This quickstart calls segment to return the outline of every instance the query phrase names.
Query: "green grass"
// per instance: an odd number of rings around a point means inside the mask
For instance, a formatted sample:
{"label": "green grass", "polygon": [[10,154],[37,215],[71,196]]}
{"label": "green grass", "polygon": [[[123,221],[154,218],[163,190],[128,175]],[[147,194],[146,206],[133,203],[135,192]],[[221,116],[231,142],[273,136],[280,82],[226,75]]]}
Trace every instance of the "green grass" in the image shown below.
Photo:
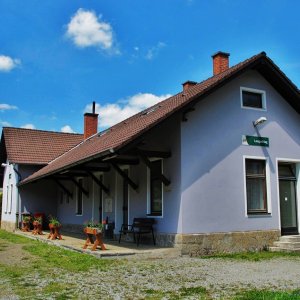
{"label": "green grass", "polygon": [[11,233],[0,229],[0,240],[3,239],[1,240],[7,241],[12,243],[23,244],[27,244],[33,241],[28,238],[14,234]]}
{"label": "green grass", "polygon": [[[51,265],[52,267],[64,269],[68,271],[76,272],[87,271],[91,268],[96,268],[101,271],[108,270],[111,265],[112,265],[118,262],[114,260],[107,260],[99,259],[95,257],[85,254],[63,249],[58,247],[39,242],[33,241],[35,242],[28,245],[24,245],[23,249],[33,255],[38,257],[42,259],[43,263],[47,264],[50,268]],[[119,260],[118,263],[122,263]]]}
{"label": "green grass", "polygon": [[149,289],[143,291],[147,294],[146,295],[145,299],[150,300],[169,299],[176,300],[185,299],[191,297],[195,298],[195,296],[199,299],[210,299],[210,298],[206,289],[205,288],[200,286],[201,287],[183,287],[176,291],[165,291]]}
{"label": "green grass", "polygon": [[35,256],[41,260],[39,261],[34,261],[34,267],[38,269],[41,262],[49,267],[60,268],[69,271],[76,272],[87,271],[92,268],[96,268],[100,271],[105,271],[109,269],[109,267],[117,263],[120,264],[124,263],[124,261],[98,259],[98,258],[85,254],[72,251],[57,247],[57,246],[46,244],[42,242],[30,239],[0,230],[0,240],[16,244],[22,244],[25,251]]}
{"label": "green grass", "polygon": [[253,290],[249,291],[246,291],[239,294],[233,299],[237,300],[300,300],[300,290],[290,291],[277,291],[257,290]]}
{"label": "green grass", "polygon": [[299,257],[300,259],[300,253],[294,253],[278,252],[261,251],[257,252],[245,252],[241,253],[225,254],[219,254],[204,256],[199,257],[202,259],[219,258],[226,259],[239,260],[256,261],[267,260],[276,258],[289,257]]}

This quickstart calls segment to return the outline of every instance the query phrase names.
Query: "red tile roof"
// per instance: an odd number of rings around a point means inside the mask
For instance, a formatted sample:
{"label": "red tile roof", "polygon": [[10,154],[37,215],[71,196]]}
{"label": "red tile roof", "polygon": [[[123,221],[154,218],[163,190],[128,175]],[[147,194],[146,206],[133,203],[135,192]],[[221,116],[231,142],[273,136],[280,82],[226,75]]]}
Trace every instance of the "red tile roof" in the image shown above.
{"label": "red tile roof", "polygon": [[[97,157],[101,157],[110,152],[116,151],[129,143],[160,122],[176,112],[184,108],[188,105],[211,92],[236,76],[246,69],[254,66],[261,60],[267,61],[274,67],[272,61],[262,52],[230,68],[223,72],[197,84],[191,87],[187,91],[182,92],[163,101],[146,110],[135,115],[113,126],[109,129],[90,138],[55,160],[45,167],[30,176],[21,183],[22,184],[33,181],[58,172],[83,162],[89,161]],[[277,69],[277,72],[281,72],[278,67],[274,64]]]}
{"label": "red tile roof", "polygon": [[56,132],[8,127],[4,127],[2,134],[2,142],[4,141],[8,160],[13,163],[24,164],[47,164],[51,161],[80,143],[83,139],[83,134],[75,134]]}

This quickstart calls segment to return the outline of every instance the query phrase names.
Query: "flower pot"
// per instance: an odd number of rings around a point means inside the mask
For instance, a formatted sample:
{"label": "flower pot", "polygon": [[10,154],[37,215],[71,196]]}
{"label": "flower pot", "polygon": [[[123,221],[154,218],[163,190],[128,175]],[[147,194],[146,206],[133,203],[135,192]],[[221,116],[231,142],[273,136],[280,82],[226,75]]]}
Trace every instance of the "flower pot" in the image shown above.
{"label": "flower pot", "polygon": [[32,233],[35,235],[39,234],[40,235],[44,234],[42,232],[42,224],[38,221],[34,221],[33,224],[33,228],[34,226]]}
{"label": "flower pot", "polygon": [[102,229],[89,227],[85,227],[84,230],[85,233],[87,237],[86,241],[83,247],[83,249],[85,249],[89,246],[87,245],[92,245],[92,249],[90,250],[95,251],[97,248],[97,246],[100,246],[102,250],[106,250],[106,248],[102,240]]}
{"label": "flower pot", "polygon": [[49,226],[50,232],[48,238],[49,239],[53,240],[57,239],[61,240],[62,238],[61,234],[60,233],[61,225],[55,225],[50,223]]}
{"label": "flower pot", "polygon": [[24,221],[22,221],[22,231],[25,232],[29,232],[30,230],[30,222]]}

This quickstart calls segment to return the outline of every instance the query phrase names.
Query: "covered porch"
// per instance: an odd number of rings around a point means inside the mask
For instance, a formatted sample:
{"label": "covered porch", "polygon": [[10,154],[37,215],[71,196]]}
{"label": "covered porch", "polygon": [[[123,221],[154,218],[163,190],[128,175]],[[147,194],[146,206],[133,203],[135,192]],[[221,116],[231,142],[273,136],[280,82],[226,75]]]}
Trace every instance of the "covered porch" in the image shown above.
{"label": "covered porch", "polygon": [[14,233],[33,239],[38,240],[42,242],[55,245],[63,248],[96,256],[97,257],[111,257],[122,256],[143,255],[143,256],[159,258],[174,256],[175,257],[180,255],[180,251],[179,248],[169,247],[162,247],[154,246],[150,244],[140,244],[138,248],[135,243],[124,241],[120,244],[115,240],[104,240],[105,245],[108,250],[104,250],[98,249],[92,252],[90,248],[86,249],[82,249],[86,238],[83,233],[73,233],[62,231],[62,240],[50,240],[47,238],[49,233],[48,231],[43,231],[44,235],[34,235],[30,232],[23,232],[18,230]]}
{"label": "covered porch", "polygon": [[[104,153],[100,153],[86,159],[78,161],[59,170],[49,173],[36,181],[20,185],[20,214],[24,209],[24,203],[39,203],[38,206],[31,205],[30,207],[38,207],[38,211],[46,216],[50,214],[56,216],[61,223],[64,231],[71,233],[82,233],[86,221],[91,220],[96,223],[106,222],[112,231],[113,238],[118,238],[119,232],[123,224],[132,224],[134,218],[151,218],[155,219],[154,228],[156,243],[160,246],[173,246],[176,234],[180,231],[180,167],[180,123],[176,117],[149,132],[125,146],[117,150],[112,149]],[[31,214],[38,212],[30,210]],[[146,239],[142,244],[148,243]],[[153,241],[149,238],[149,244]]]}

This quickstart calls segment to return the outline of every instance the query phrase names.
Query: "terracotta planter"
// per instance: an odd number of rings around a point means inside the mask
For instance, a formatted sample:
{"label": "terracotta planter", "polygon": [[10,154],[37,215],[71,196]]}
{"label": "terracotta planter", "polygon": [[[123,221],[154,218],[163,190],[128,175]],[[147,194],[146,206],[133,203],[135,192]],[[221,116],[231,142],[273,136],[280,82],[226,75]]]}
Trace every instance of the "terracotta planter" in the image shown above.
{"label": "terracotta planter", "polygon": [[32,233],[35,235],[40,235],[44,234],[42,232],[42,224],[40,222],[36,221],[33,222],[33,228],[34,226]]}
{"label": "terracotta planter", "polygon": [[96,235],[97,234],[102,234],[102,230],[100,230],[96,228],[89,227],[85,227],[84,230],[85,233],[88,234]]}
{"label": "terracotta planter", "polygon": [[86,241],[83,247],[83,249],[85,249],[90,245],[92,245],[92,249],[90,250],[94,251],[98,248],[96,247],[99,246],[101,247],[101,250],[106,250],[106,248],[102,240],[102,230],[96,228],[86,227],[85,226],[84,231],[87,237]]}
{"label": "terracotta planter", "polygon": [[30,230],[30,222],[24,221],[22,221],[22,231],[25,232],[29,232]]}
{"label": "terracotta planter", "polygon": [[49,224],[50,234],[49,232],[48,239],[54,240],[57,239],[61,240],[62,238],[61,234],[60,233],[61,225],[57,226],[58,225]]}

